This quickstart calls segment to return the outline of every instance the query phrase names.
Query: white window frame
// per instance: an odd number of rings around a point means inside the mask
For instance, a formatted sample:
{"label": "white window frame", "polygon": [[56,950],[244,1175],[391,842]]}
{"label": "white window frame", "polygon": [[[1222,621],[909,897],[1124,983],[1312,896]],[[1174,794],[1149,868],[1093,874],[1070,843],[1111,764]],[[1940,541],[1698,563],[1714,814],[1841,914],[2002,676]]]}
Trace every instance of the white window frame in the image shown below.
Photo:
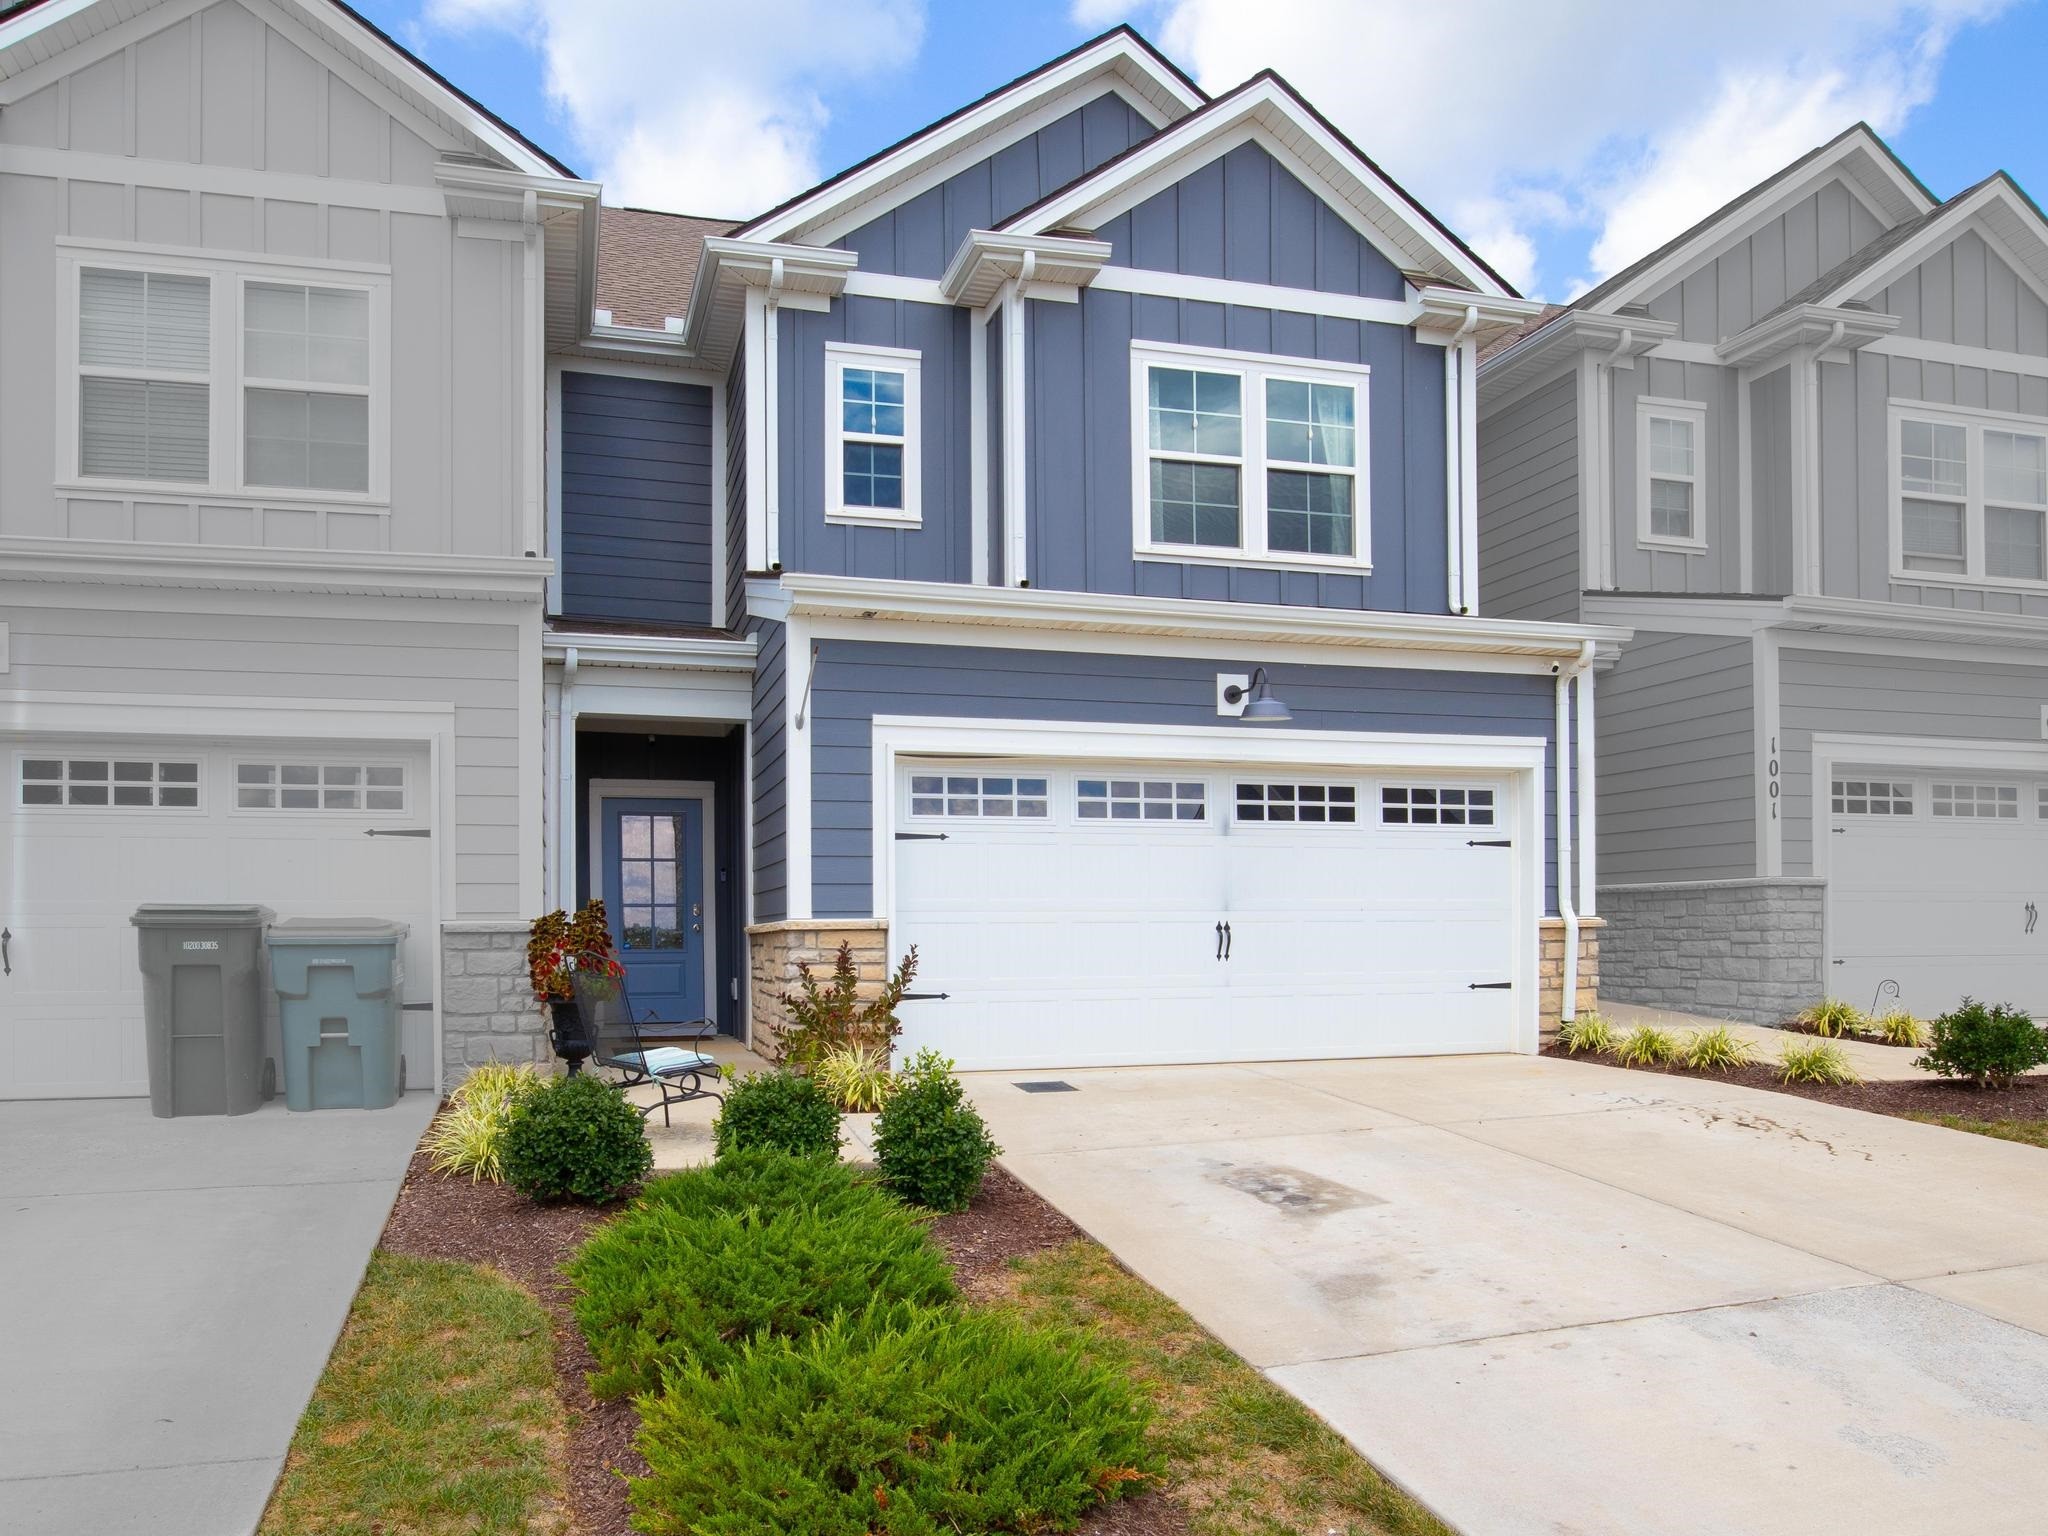
{"label": "white window frame", "polygon": [[[1636,450],[1637,543],[1645,550],[1668,550],[1694,554],[1706,551],[1705,522],[1708,488],[1707,407],[1704,403],[1665,397],[1641,396],[1637,401]],[[1656,420],[1685,422],[1692,430],[1694,472],[1690,477],[1651,474],[1650,454],[1651,423]],[[1653,532],[1651,493],[1653,479],[1684,481],[1692,486],[1692,537],[1684,538]]]}
{"label": "white window frame", "polygon": [[[1132,528],[1134,556],[1141,561],[1204,564],[1367,574],[1371,573],[1370,442],[1370,366],[1135,340],[1131,345],[1131,392]],[[1345,474],[1344,466],[1315,466],[1266,459],[1266,384],[1270,381],[1341,385],[1355,390],[1355,463],[1351,466],[1354,551],[1349,557],[1268,549],[1267,468]],[[1153,366],[1235,375],[1240,378],[1243,415],[1242,453],[1234,458],[1178,452],[1156,452],[1150,447],[1148,370]],[[1234,548],[1163,543],[1152,538],[1150,509],[1151,465],[1153,458],[1236,465],[1240,474],[1240,545]]]}
{"label": "white window frame", "polygon": [[[825,444],[824,473],[825,519],[831,523],[892,528],[921,527],[921,354],[918,350],[840,342],[825,343]],[[904,375],[905,433],[900,440],[904,458],[904,507],[899,511],[846,505],[842,446],[849,441],[891,444],[900,441],[888,436],[846,433],[844,429],[843,374],[848,367],[893,371]]]}
{"label": "white window frame", "polygon": [[[259,255],[218,255],[179,248],[59,240],[57,255],[56,489],[79,494],[132,495],[187,501],[226,498],[266,505],[315,505],[388,512],[390,448],[390,268],[351,263],[298,261],[281,262]],[[88,268],[198,277],[209,281],[209,473],[206,481],[154,480],[88,476],[81,473],[80,377],[157,374],[82,365],[80,355],[81,274]],[[254,485],[246,480],[244,434],[245,392],[249,387],[368,396],[368,488],[362,492]],[[254,282],[356,290],[367,295],[369,312],[369,383],[364,387],[249,378],[243,370],[246,288]]]}
{"label": "white window frame", "polygon": [[[415,813],[415,776],[404,759],[342,751],[316,756],[300,752],[282,755],[236,755],[229,761],[227,785],[227,809],[235,816],[270,818],[306,817],[327,820],[339,818],[409,818]],[[270,768],[303,767],[324,770],[329,767],[396,768],[400,774],[401,807],[286,807],[281,804],[263,807],[244,806],[240,803],[241,771],[245,766]],[[373,787],[365,784],[354,786],[360,791]],[[281,781],[269,786],[281,790]],[[323,792],[328,786],[323,783],[317,787]],[[390,786],[373,786],[388,790]]]}
{"label": "white window frame", "polygon": [[[2029,591],[2048,590],[2048,580],[1989,575],[1986,570],[1986,505],[2006,505],[1987,499],[1983,434],[1988,430],[2048,439],[2048,418],[1893,399],[1889,402],[1887,435],[1889,511],[1889,551],[1891,580],[1904,584],[1960,585]],[[1964,497],[1964,572],[1948,572],[1907,568],[1903,546],[1903,500],[1953,501],[1958,498],[1937,494],[1905,491],[1901,474],[1902,425],[1907,419],[1964,429],[1965,435],[1966,493]]]}

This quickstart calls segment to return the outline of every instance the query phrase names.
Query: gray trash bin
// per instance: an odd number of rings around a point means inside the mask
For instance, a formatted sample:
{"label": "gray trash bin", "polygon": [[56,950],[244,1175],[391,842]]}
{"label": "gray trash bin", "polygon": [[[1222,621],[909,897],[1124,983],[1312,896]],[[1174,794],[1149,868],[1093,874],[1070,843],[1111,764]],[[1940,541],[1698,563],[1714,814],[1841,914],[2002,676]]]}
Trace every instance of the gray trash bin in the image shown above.
{"label": "gray trash bin", "polygon": [[275,914],[264,906],[155,904],[141,906],[130,919],[138,931],[139,960],[143,975],[148,1071],[153,1112],[158,1117],[249,1114],[263,1099],[265,1055],[263,1045],[263,935]]}
{"label": "gray trash bin", "polygon": [[293,919],[274,925],[269,934],[271,973],[278,998],[286,1104],[290,1110],[390,1107],[403,1090],[404,1067],[400,1024],[403,977],[401,946],[410,929],[407,923],[369,919]]}

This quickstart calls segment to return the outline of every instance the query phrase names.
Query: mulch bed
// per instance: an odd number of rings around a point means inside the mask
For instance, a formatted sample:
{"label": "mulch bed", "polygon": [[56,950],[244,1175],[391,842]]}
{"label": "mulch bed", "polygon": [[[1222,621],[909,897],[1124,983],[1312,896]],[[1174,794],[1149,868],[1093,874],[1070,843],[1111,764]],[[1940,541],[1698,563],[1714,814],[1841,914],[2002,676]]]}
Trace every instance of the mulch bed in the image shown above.
{"label": "mulch bed", "polygon": [[[1708,1072],[1679,1067],[1622,1067],[1626,1070],[1730,1082],[1743,1086],[1778,1092],[1875,1113],[1903,1116],[1914,1114],[1951,1114],[1979,1120],[2025,1119],[2048,1120],[2048,1077],[2030,1075],[2004,1090],[1978,1089],[1965,1082],[1935,1078],[1873,1081],[1843,1086],[1782,1082],[1773,1066],[1757,1064],[1727,1072]],[[1553,1044],[1543,1054],[1621,1067],[1611,1056],[1581,1053],[1575,1059]]]}
{"label": "mulch bed", "polygon": [[[539,1298],[553,1321],[558,1396],[569,1411],[567,1448],[570,1503],[576,1536],[631,1536],[626,1480],[648,1470],[633,1445],[639,1419],[630,1401],[606,1402],[593,1399],[586,1385],[594,1361],[569,1309],[573,1294],[560,1267],[593,1230],[624,1207],[540,1206],[507,1187],[436,1175],[424,1154],[416,1152],[381,1241],[385,1250],[411,1256],[493,1267]],[[993,1279],[1013,1260],[1062,1245],[1084,1235],[1069,1220],[996,1164],[967,1211],[937,1218],[933,1228],[965,1296],[982,1300],[994,1290]],[[1096,1509],[1078,1528],[1086,1536],[1188,1536],[1187,1514],[1181,1507],[1160,1493],[1148,1493]]]}

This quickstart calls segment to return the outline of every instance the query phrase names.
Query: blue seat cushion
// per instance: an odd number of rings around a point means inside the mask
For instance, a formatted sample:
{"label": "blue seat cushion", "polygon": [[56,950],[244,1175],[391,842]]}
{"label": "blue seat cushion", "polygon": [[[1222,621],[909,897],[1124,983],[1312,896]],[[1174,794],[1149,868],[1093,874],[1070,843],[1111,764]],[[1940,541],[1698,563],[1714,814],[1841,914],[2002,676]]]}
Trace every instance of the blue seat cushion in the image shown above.
{"label": "blue seat cushion", "polygon": [[716,1066],[715,1057],[674,1046],[662,1046],[640,1051],[621,1052],[608,1059],[622,1068],[644,1072],[655,1077],[707,1070]]}

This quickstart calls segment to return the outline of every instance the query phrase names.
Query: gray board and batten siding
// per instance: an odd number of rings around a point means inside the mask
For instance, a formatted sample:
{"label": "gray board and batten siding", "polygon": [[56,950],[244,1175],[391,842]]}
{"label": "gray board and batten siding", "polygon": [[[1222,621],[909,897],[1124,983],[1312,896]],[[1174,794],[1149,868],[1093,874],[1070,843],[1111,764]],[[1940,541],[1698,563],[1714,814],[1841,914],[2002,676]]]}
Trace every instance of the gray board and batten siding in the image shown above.
{"label": "gray board and batten siding", "polygon": [[1753,651],[1748,637],[1705,636],[1638,631],[1614,668],[1597,677],[1600,792],[1596,808],[1600,878],[1603,884],[1743,878],[1756,873]]}
{"label": "gray board and batten siding", "polygon": [[653,379],[566,371],[561,376],[561,609],[566,616],[708,627],[712,618],[712,399],[708,386]]}
{"label": "gray board and batten siding", "polygon": [[1579,620],[1582,573],[1579,520],[1577,375],[1567,373],[1483,420],[1479,441],[1481,581],[1479,610],[1488,616],[1559,622]]}
{"label": "gray board and batten siding", "polygon": [[[811,694],[814,913],[821,918],[873,917],[873,823],[875,798],[890,789],[872,784],[872,720],[877,714],[1214,728],[1216,661],[1209,659],[832,640],[822,642]],[[1275,670],[1274,685],[1293,709],[1295,729],[1431,733],[1551,739],[1555,684],[1549,676],[1290,665]],[[1555,833],[1550,819],[1552,744],[1545,778],[1546,908],[1554,901]],[[757,871],[757,921],[773,920],[761,894],[767,871]]]}

